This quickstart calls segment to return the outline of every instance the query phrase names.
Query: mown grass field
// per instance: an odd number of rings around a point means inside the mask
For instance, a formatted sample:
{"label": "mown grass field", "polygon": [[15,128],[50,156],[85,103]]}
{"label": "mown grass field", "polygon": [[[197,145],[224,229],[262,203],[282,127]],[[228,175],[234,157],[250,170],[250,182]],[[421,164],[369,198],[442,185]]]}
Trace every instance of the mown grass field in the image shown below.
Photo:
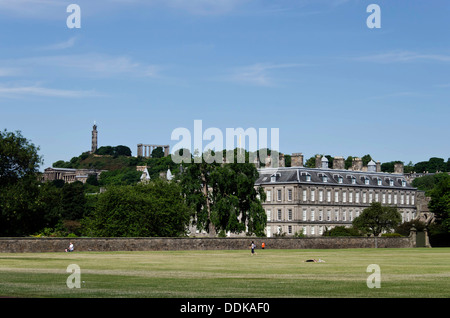
{"label": "mown grass field", "polygon": [[[417,298],[450,298],[450,248],[416,248],[412,249],[353,249],[331,250],[257,250],[257,254],[252,257],[249,250],[229,251],[112,252],[34,253],[13,254],[0,252],[0,296],[9,297],[103,298],[126,297],[143,298],[261,298],[323,297],[382,298],[388,297]],[[67,288],[66,281],[70,274],[66,270],[69,264],[77,264],[81,271],[81,288]],[[369,264],[377,264],[381,271],[381,288],[367,288],[367,278],[373,273],[366,271]],[[310,258],[323,259],[324,263],[303,262]]]}

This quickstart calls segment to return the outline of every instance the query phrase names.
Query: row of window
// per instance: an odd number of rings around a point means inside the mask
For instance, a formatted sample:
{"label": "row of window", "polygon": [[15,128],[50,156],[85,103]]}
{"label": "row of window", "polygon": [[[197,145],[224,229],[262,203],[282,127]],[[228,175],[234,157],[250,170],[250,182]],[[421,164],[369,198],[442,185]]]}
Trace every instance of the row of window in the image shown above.
{"label": "row of window", "polygon": [[[326,227],[321,225],[307,225],[297,226],[289,225],[281,226],[283,225],[272,226],[268,225],[266,229],[266,233],[268,237],[272,237],[272,233],[277,234],[287,233],[289,235],[295,234],[295,229],[301,233],[305,235],[322,235]],[[403,222],[408,222],[414,218],[415,214],[414,212],[404,212],[402,214]],[[274,233],[272,230],[272,227],[276,229]]]}
{"label": "row of window", "polygon": [[[386,204],[415,205],[415,196],[411,193],[401,193],[395,192],[383,193],[371,191],[338,191],[334,190],[333,202],[332,199],[332,190],[318,190],[312,189],[309,191],[306,189],[302,189],[302,202],[309,202],[348,203],[364,203],[379,202]],[[275,201],[272,197],[272,190],[268,189],[266,191],[266,201],[269,202]],[[276,189],[276,201],[277,201],[282,201],[282,189]],[[287,201],[293,201],[293,189],[287,189]]]}
{"label": "row of window", "polygon": [[[366,185],[375,185],[375,181],[378,186],[381,186],[383,181],[381,177],[376,177],[372,178],[372,182],[368,176],[362,176],[361,181]],[[328,182],[328,178],[327,174],[319,173],[318,175],[322,182],[326,183]],[[336,178],[339,184],[343,184],[344,178],[342,175],[335,175],[332,177]],[[385,177],[385,182],[389,184],[389,186],[394,186],[394,179],[389,177]],[[302,176],[304,175],[307,182],[311,182],[311,175],[306,172],[302,172]],[[402,187],[406,187],[407,184],[405,179],[398,178],[398,182],[401,183]],[[356,180],[357,180],[355,176],[346,176],[351,180],[351,184],[357,184]],[[271,182],[277,182],[277,177],[281,174],[273,174],[271,177]]]}
{"label": "row of window", "polygon": [[[325,211],[321,209],[317,210],[312,208],[311,209],[303,208],[300,220],[303,221],[335,221],[352,222],[354,218],[360,215],[360,210],[345,210],[340,211],[339,209],[328,209]],[[276,214],[272,216],[272,210],[267,208],[266,213],[268,222],[273,221],[294,221],[293,209],[287,209],[287,215],[283,217],[282,209],[275,209]],[[415,218],[415,212],[405,211],[401,211],[402,219],[403,222],[407,222]],[[296,219],[299,220],[298,216]]]}

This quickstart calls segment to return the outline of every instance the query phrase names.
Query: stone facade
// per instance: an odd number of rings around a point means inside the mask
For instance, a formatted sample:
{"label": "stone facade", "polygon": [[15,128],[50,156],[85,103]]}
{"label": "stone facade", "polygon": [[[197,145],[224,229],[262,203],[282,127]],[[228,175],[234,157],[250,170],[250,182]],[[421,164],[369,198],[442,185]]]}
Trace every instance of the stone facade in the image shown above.
{"label": "stone facade", "polygon": [[269,237],[279,234],[290,236],[301,234],[309,236],[321,236],[323,232],[336,226],[351,226],[353,219],[357,216],[374,201],[386,205],[397,206],[404,222],[419,218],[424,207],[425,196],[409,184],[402,172],[402,167],[398,166],[394,174],[378,172],[376,163],[372,163],[373,167],[362,167],[362,160],[355,159],[351,170],[342,170],[342,159],[333,164],[340,169],[329,169],[326,158],[316,157],[316,168],[306,168],[301,165],[296,167],[265,168],[259,169],[259,177],[255,185],[264,187],[267,198],[263,204],[268,220],[265,234]]}

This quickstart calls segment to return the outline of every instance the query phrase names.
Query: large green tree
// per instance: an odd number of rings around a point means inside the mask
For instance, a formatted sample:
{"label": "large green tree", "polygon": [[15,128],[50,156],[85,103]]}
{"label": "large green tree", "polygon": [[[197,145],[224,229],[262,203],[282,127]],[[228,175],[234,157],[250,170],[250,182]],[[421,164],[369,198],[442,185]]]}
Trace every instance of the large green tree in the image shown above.
{"label": "large green tree", "polygon": [[85,234],[89,236],[110,237],[175,237],[185,235],[189,222],[189,209],[181,192],[180,186],[176,183],[158,179],[152,181],[147,184],[141,184],[125,186],[115,186],[109,187],[107,191],[98,195],[95,205],[95,210],[82,221],[85,228]]}
{"label": "large green tree", "polygon": [[36,213],[36,201],[39,192],[38,183],[38,170],[39,166],[42,162],[42,158],[38,155],[38,147],[22,136],[21,131],[13,132],[4,131],[0,133],[0,236],[18,236],[29,235],[41,227],[42,214]]}
{"label": "large green tree", "polygon": [[383,206],[378,202],[372,202],[370,207],[364,209],[360,215],[354,219],[352,223],[354,227],[360,230],[365,233],[371,234],[377,236],[386,231],[387,232],[395,228],[401,221],[401,215],[398,211],[397,206]]}
{"label": "large green tree", "polygon": [[[205,152],[201,158],[197,158],[198,162],[185,165],[184,171],[180,176],[180,181],[188,203],[193,207],[192,220],[199,230],[206,230],[211,236],[225,232],[255,234],[263,237],[267,220],[265,212],[262,206],[262,202],[265,198],[265,194],[262,188],[255,188],[254,184],[259,175],[254,164],[248,162],[248,152],[235,149],[229,158],[234,158],[233,162],[227,163],[217,162],[209,159],[217,156],[214,152]],[[245,156],[245,162],[239,163],[237,159],[239,155]],[[226,157],[225,150],[222,155]]]}
{"label": "large green tree", "polygon": [[446,174],[442,174],[442,176],[438,184],[429,192],[431,199],[429,203],[429,209],[433,212],[435,216],[436,222],[446,234],[450,234],[450,175]]}

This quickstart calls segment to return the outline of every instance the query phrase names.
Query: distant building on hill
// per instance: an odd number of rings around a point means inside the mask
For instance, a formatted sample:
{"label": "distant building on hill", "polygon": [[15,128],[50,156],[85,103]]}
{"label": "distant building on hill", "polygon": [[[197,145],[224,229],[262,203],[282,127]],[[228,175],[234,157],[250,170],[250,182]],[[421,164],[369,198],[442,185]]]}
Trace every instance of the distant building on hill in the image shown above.
{"label": "distant building on hill", "polygon": [[67,183],[71,183],[76,181],[80,181],[83,183],[85,183],[90,175],[95,175],[98,180],[101,172],[105,171],[107,170],[87,169],[81,169],[61,168],[57,168],[49,167],[44,170],[42,177],[42,181],[45,182],[57,180],[62,180]]}

